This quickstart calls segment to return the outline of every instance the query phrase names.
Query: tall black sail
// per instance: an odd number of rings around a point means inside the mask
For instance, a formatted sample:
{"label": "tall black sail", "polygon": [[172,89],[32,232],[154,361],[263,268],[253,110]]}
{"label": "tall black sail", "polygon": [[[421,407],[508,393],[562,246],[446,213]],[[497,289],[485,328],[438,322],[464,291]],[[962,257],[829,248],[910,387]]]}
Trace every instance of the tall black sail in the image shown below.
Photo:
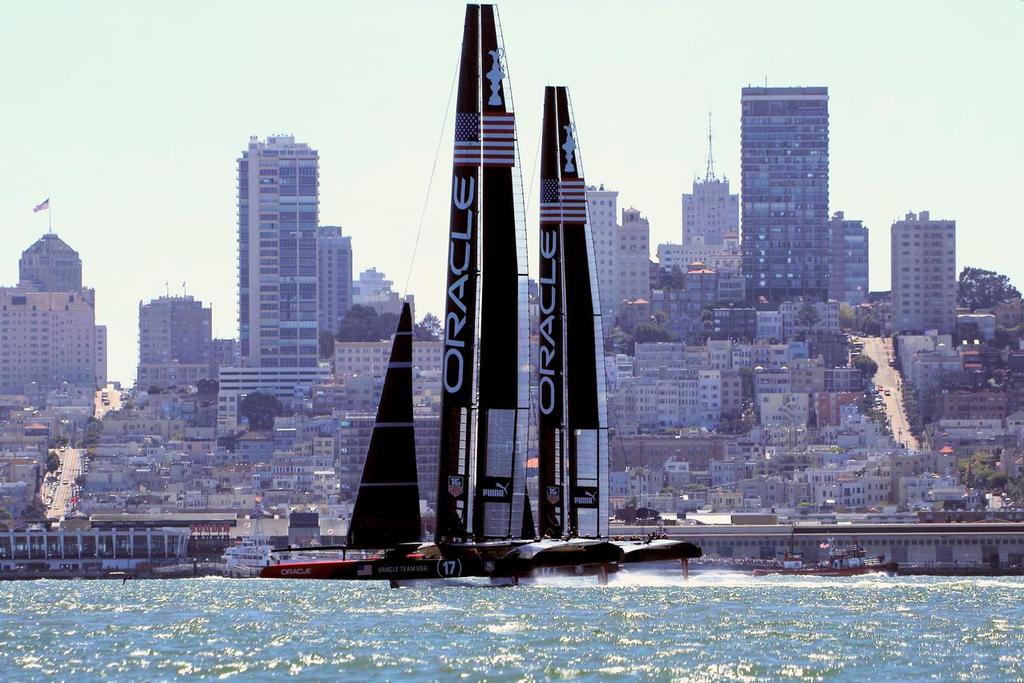
{"label": "tall black sail", "polygon": [[390,548],[400,543],[421,541],[421,523],[417,477],[412,396],[412,319],[410,307],[407,302],[403,307],[393,342],[391,354],[348,533],[348,546],[354,548]]}
{"label": "tall black sail", "polygon": [[529,371],[526,234],[514,121],[493,5],[467,6],[457,103],[446,299],[436,539],[440,542],[481,541],[518,537],[523,527]]}
{"label": "tall black sail", "polygon": [[564,498],[567,472],[565,458],[563,322],[562,205],[559,199],[559,139],[555,88],[550,86],[545,88],[542,130],[539,241],[540,261],[539,284],[538,357],[538,531],[541,536],[560,537],[567,533]]}
{"label": "tall black sail", "polygon": [[[553,259],[553,276],[560,279],[562,295],[562,426],[565,436],[557,442],[564,450],[564,456],[556,459],[554,467],[540,463],[541,472],[562,469],[563,500],[567,510],[563,524],[568,535],[585,537],[605,537],[608,533],[608,454],[607,414],[600,305],[593,238],[587,220],[585,181],[581,169],[567,89],[556,86],[553,91],[555,125],[545,124],[544,154],[555,155],[556,162],[546,185],[542,174],[541,220],[543,237],[543,224],[556,225],[560,235],[559,249]],[[556,136],[556,145],[552,149],[550,131]],[[545,94],[545,115],[550,96]],[[544,245],[542,241],[541,248],[543,269]]]}
{"label": "tall black sail", "polygon": [[480,187],[479,144],[472,144],[477,134],[480,83],[479,66],[479,7],[470,4],[466,10],[456,109],[456,139],[454,156],[445,306],[439,458],[436,533],[437,541],[466,540],[470,528],[469,481],[476,406],[475,377],[477,297]]}

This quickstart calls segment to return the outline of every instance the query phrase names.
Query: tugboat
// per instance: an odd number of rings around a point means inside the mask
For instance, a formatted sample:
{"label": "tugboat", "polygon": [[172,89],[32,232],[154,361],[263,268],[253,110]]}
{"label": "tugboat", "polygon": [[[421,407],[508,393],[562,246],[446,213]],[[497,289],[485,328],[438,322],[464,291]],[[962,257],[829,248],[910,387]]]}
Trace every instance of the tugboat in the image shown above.
{"label": "tugboat", "polygon": [[801,553],[787,552],[780,566],[753,569],[753,576],[764,576],[774,574],[819,576],[851,576],[874,573],[884,573],[891,576],[896,573],[899,565],[895,562],[886,562],[884,556],[868,557],[865,548],[859,543],[843,548],[838,548],[831,538],[826,542],[820,547],[829,549],[828,558],[824,561],[809,565],[805,564]]}

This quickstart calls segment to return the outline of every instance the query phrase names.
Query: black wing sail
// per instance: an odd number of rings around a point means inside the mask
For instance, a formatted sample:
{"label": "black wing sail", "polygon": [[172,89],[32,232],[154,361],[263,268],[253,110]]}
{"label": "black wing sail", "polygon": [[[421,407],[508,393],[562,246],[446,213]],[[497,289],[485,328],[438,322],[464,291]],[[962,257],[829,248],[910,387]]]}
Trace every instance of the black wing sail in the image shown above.
{"label": "black wing sail", "polygon": [[449,241],[447,252],[447,283],[443,326],[444,354],[443,358],[436,530],[435,539],[439,542],[466,541],[469,536],[471,525],[469,500],[472,445],[475,437],[476,392],[475,388],[478,251],[480,216],[480,169],[479,118],[480,75],[479,6],[469,5],[466,10],[457,97]]}
{"label": "black wing sail", "polygon": [[528,283],[525,214],[515,134],[515,123],[502,48],[493,5],[480,6],[481,65],[480,134],[482,184],[480,282],[481,290],[476,471],[472,537],[478,541],[517,538],[522,532],[525,501],[526,444],[528,436],[529,406]]}
{"label": "black wing sail", "polygon": [[543,537],[559,538],[567,533],[564,499],[566,469],[565,464],[563,365],[563,329],[562,214],[559,199],[559,140],[555,88],[549,85],[545,89],[542,134],[539,239],[540,253],[538,343],[538,499],[539,534]]}
{"label": "black wing sail", "polygon": [[593,238],[587,221],[585,187],[567,89],[559,86],[556,91],[559,145],[559,199],[562,215],[562,227],[565,339],[565,379],[566,429],[569,470],[569,530],[572,535],[584,537],[606,537],[608,533],[608,484],[609,454],[602,324]]}
{"label": "black wing sail", "polygon": [[412,319],[410,306],[407,302],[403,307],[394,339],[390,359],[348,532],[348,547],[384,549],[403,543],[421,541],[421,522],[417,476],[412,397]]}

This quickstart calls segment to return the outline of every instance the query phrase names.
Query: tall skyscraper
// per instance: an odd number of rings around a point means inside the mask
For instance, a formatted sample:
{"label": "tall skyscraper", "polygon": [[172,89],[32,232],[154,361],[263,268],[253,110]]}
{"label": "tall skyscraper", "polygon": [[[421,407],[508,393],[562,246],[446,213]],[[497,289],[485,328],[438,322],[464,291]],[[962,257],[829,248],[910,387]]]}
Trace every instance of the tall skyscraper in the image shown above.
{"label": "tall skyscraper", "polygon": [[618,280],[617,293],[620,300],[650,299],[650,228],[648,220],[642,216],[639,210],[632,208],[622,210],[622,223],[618,231],[617,260]]}
{"label": "tall skyscraper", "polygon": [[318,204],[318,153],[306,144],[296,142],[293,136],[270,136],[264,141],[253,136],[238,162],[239,274],[239,327],[242,364],[248,367],[316,368],[318,360],[317,250]]}
{"label": "tall skyscraper", "polygon": [[143,390],[151,386],[168,387],[194,385],[201,379],[216,378],[212,355],[212,310],[190,296],[164,296],[139,305],[139,361],[137,386]]}
{"label": "tall skyscraper", "polygon": [[328,370],[319,366],[319,333],[317,232],[318,220],[318,152],[303,143],[296,143],[293,136],[270,136],[264,141],[253,136],[237,162],[238,176],[239,255],[238,264],[239,294],[239,339],[241,367],[219,366],[218,429],[223,435],[239,428],[239,401],[252,392],[270,393],[287,402],[308,394],[309,387],[330,375]]}
{"label": "tall skyscraper", "polygon": [[739,195],[729,193],[729,181],[725,177],[719,178],[715,175],[712,148],[712,139],[709,120],[707,164],[704,179],[694,179],[691,194],[682,194],[682,246],[687,247],[718,247],[723,245],[727,237],[734,237],[739,235]]}
{"label": "tall skyscraper", "polygon": [[596,262],[599,294],[604,322],[603,329],[606,337],[612,333],[620,299],[618,295],[618,228],[617,219],[618,215],[617,202],[618,192],[605,189],[604,185],[586,187],[588,206],[589,227],[592,233]]}
{"label": "tall skyscraper", "polygon": [[832,256],[829,299],[856,305],[862,304],[867,300],[869,268],[868,230],[860,220],[846,219],[842,211],[834,213],[829,225],[832,243]]}
{"label": "tall skyscraper", "polygon": [[337,333],[340,322],[352,304],[352,254],[351,237],[342,235],[342,228],[338,226],[321,226],[317,232],[318,278],[319,330]]}
{"label": "tall skyscraper", "polygon": [[47,233],[23,252],[19,264],[19,286],[39,291],[58,292],[74,292],[82,289],[82,262],[78,253],[53,233]]}
{"label": "tall skyscraper", "polygon": [[742,237],[743,266],[748,301],[777,303],[802,297],[812,300],[825,300],[829,292],[830,245],[828,222],[829,137],[828,92],[826,87],[747,87],[742,89],[741,154]]}
{"label": "tall skyscraper", "polygon": [[935,329],[941,334],[954,332],[956,322],[956,289],[957,285],[955,220],[932,220],[927,210],[918,214],[908,213],[903,220],[894,222],[891,228],[891,273],[894,333],[919,333]]}

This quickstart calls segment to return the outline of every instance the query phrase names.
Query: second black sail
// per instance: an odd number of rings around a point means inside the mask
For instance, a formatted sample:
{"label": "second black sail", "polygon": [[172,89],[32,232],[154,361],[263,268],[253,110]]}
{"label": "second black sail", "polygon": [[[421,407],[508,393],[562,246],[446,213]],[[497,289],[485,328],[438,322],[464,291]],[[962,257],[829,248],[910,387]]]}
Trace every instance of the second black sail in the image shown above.
{"label": "second black sail", "polygon": [[540,288],[539,453],[540,530],[543,535],[600,538],[608,535],[608,436],[601,319],[593,241],[587,220],[586,188],[577,152],[577,144],[566,87],[546,87],[541,158],[540,234],[541,272]]}

